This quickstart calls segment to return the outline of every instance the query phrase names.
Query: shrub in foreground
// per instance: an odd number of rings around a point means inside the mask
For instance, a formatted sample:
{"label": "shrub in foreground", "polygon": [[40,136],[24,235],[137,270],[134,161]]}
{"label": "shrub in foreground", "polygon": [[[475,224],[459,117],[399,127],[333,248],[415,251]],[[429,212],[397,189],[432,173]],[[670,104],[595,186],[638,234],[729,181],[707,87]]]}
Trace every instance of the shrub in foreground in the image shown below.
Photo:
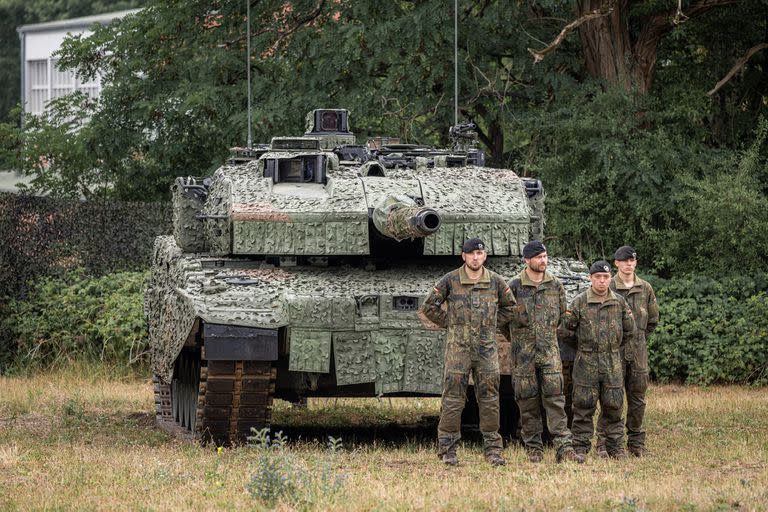
{"label": "shrub in foreground", "polygon": [[336,471],[334,457],[342,448],[341,439],[329,436],[327,456],[323,460],[312,463],[303,463],[287,448],[287,439],[280,431],[271,436],[268,427],[260,430],[252,429],[253,435],[248,438],[250,445],[255,448],[257,454],[256,469],[247,487],[248,492],[255,499],[272,509],[280,500],[301,509],[310,508],[321,500],[331,499],[341,491],[346,479],[346,475]]}

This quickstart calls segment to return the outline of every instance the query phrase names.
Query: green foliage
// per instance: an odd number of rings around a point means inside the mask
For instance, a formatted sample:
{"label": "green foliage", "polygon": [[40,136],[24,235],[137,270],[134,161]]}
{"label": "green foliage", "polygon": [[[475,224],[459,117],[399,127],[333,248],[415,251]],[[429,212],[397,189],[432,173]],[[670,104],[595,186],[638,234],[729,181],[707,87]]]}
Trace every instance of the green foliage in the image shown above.
{"label": "green foliage", "polygon": [[103,174],[103,169],[95,152],[90,150],[89,143],[94,127],[88,123],[94,111],[96,103],[83,93],[76,93],[71,95],[54,99],[49,104],[46,116],[25,115],[24,143],[20,148],[17,167],[34,177],[29,186],[20,186],[21,190],[50,194],[56,197],[76,199],[82,197],[104,196],[111,185],[110,177]]}
{"label": "green foliage", "polygon": [[663,382],[675,381],[696,384],[716,384],[729,383],[763,385],[768,384],[768,352],[766,346],[768,329],[768,274],[762,273],[717,279],[704,276],[694,276],[665,281],[654,280],[660,307],[661,322],[648,339],[650,369],[654,379]]}
{"label": "green foliage", "polygon": [[4,326],[17,343],[15,366],[19,368],[40,367],[44,368],[71,360],[99,361],[124,366],[142,365],[147,362],[147,329],[143,314],[143,297],[147,276],[146,272],[120,272],[93,279],[78,270],[59,278],[47,278],[39,281],[26,301],[14,300],[7,305]]}
{"label": "green foliage", "polygon": [[[703,10],[665,32],[655,53],[652,85],[646,95],[591,79],[577,32],[593,30],[598,24],[582,24],[536,66],[527,49],[553,40],[572,13],[572,3],[559,0],[524,3],[493,0],[460,4],[458,54],[460,115],[475,121],[490,163],[543,179],[547,195],[547,235],[553,238],[553,251],[590,259],[607,256],[619,245],[631,242],[655,271],[667,276],[677,272],[716,271],[728,265],[720,250],[744,239],[754,240],[753,246],[736,245],[749,270],[766,267],[766,162],[765,128],[758,129],[768,103],[768,51],[758,52],[715,96],[706,96],[714,77],[723,77],[745,51],[765,37],[764,2],[741,2],[721,9]],[[206,175],[223,160],[229,147],[246,142],[245,2],[153,1],[138,13],[64,42],[59,64],[78,70],[84,78],[103,76],[103,90],[98,102],[76,96],[55,101],[46,120],[28,122],[22,134],[0,129],[7,151],[14,149],[19,165],[35,177],[31,189],[64,196],[97,195],[144,200],[165,197],[175,175]],[[453,12],[440,1],[382,3],[370,0],[324,2],[269,0],[253,4],[251,69],[253,77],[254,140],[266,142],[274,135],[303,133],[303,114],[316,107],[346,107],[352,111],[352,124],[360,140],[373,135],[399,136],[405,142],[446,143],[446,128],[453,122]],[[628,40],[636,39],[650,19],[669,8],[668,1],[643,2],[625,11]]]}
{"label": "green foliage", "polygon": [[758,271],[768,268],[768,230],[766,226],[766,213],[768,206],[768,118],[762,118],[757,128],[755,140],[744,154],[737,160],[735,154],[730,164],[699,179],[689,176],[683,178],[680,192],[679,213],[682,225],[678,232],[679,250],[678,259],[687,259],[687,267],[693,269],[705,269],[716,272],[726,271],[733,267],[733,262],[737,260],[742,271]]}
{"label": "green foliage", "polygon": [[269,508],[274,508],[281,500],[301,510],[310,509],[321,499],[325,500],[338,494],[344,486],[346,475],[337,472],[334,466],[334,455],[343,449],[341,440],[329,436],[328,455],[316,463],[303,465],[287,447],[287,439],[280,431],[271,437],[269,427],[260,430],[252,429],[253,436],[248,437],[249,444],[256,449],[258,457],[254,473],[247,487],[249,494]]}

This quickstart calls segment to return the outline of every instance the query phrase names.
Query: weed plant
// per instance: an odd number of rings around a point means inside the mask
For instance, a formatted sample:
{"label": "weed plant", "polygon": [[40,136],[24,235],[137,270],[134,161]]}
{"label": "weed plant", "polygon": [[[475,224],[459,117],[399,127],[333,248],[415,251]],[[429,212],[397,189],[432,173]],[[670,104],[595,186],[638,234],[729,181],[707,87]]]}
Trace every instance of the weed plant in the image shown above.
{"label": "weed plant", "polygon": [[319,461],[312,463],[302,463],[287,447],[287,439],[281,431],[270,436],[270,428],[252,429],[253,436],[248,437],[248,441],[258,454],[255,470],[247,487],[249,493],[252,497],[268,507],[273,508],[282,500],[301,510],[313,509],[320,500],[325,501],[339,493],[344,486],[346,475],[337,471],[335,467],[335,455],[343,449],[341,439],[329,436],[327,452]]}

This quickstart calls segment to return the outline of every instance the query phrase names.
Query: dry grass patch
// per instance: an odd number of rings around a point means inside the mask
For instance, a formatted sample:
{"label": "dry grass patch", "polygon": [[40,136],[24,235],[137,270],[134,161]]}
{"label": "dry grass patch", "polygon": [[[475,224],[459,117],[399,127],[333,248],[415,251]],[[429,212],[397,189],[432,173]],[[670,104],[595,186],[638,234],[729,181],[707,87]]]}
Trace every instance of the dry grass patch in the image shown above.
{"label": "dry grass patch", "polygon": [[[440,405],[437,399],[316,399],[303,410],[278,401],[274,421],[296,434],[283,453],[298,480],[314,478],[314,484],[299,488],[298,496],[277,500],[276,510],[614,510],[764,510],[768,508],[768,398],[765,389],[734,387],[698,388],[656,385],[649,394],[647,429],[653,457],[617,462],[590,458],[585,466],[555,464],[552,449],[546,451],[544,464],[529,464],[522,449],[510,446],[505,452],[509,462],[505,468],[491,468],[482,461],[481,446],[467,442],[459,449],[460,467],[444,468],[435,457],[432,427],[423,427],[422,418],[436,416]],[[0,380],[0,510],[261,510],[266,507],[247,490],[265,454],[251,446],[219,450],[178,441],[155,429],[152,423],[152,390],[148,380],[111,379],[79,371],[63,370],[51,374]],[[345,450],[331,454],[324,445],[325,436],[358,430],[382,433],[393,427],[395,432],[421,431],[421,438],[401,439],[371,435],[342,439]],[[316,479],[322,472],[343,477],[343,485],[335,493]]]}

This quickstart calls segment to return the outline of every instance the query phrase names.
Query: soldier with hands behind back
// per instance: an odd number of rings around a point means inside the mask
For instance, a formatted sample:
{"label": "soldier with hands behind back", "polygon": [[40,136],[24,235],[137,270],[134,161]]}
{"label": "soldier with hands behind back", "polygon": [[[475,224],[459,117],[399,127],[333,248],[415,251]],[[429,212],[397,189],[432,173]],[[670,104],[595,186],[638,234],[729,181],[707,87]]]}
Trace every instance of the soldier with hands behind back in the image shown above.
{"label": "soldier with hands behind back", "polygon": [[635,325],[631,310],[623,297],[610,289],[611,277],[611,267],[607,261],[599,260],[590,266],[590,288],[578,295],[571,303],[562,320],[558,335],[564,342],[575,346],[576,354],[573,370],[573,420],[572,424],[573,446],[577,453],[584,455],[589,451],[594,433],[594,415],[598,400],[605,420],[606,448],[609,456],[615,458],[627,458],[623,447],[624,423],[622,419],[623,399],[623,360],[620,349],[626,345],[631,346]]}
{"label": "soldier with hands behind back", "polygon": [[[618,272],[610,284],[610,288],[626,300],[633,313],[635,324],[634,338],[631,345],[625,345],[623,354],[624,386],[627,399],[627,410],[626,425],[628,450],[631,455],[641,457],[647,454],[645,443],[646,433],[642,426],[646,405],[645,396],[649,381],[648,352],[646,338],[655,328],[659,321],[659,310],[655,294],[651,285],[636,275],[637,257],[635,249],[630,246],[622,246],[614,253],[614,265],[618,268]],[[597,454],[606,457],[604,426],[605,421],[601,413],[598,422],[598,435]]]}
{"label": "soldier with hands behind back", "polygon": [[[438,455],[445,464],[458,465],[456,450],[460,437],[461,416],[466,400],[466,393],[471,371],[479,408],[480,428],[483,438],[485,459],[492,465],[504,465],[502,438],[499,433],[499,362],[496,338],[497,325],[503,325],[513,319],[519,322],[519,315],[513,295],[502,277],[484,267],[487,255],[483,241],[476,237],[465,241],[461,250],[464,265],[441,278],[423,304],[421,313],[432,322],[447,329],[444,377],[440,418],[438,428]],[[444,302],[448,309],[441,308]]]}
{"label": "soldier with hands behind back", "polygon": [[566,299],[565,290],[561,282],[547,271],[548,255],[542,242],[534,240],[524,246],[523,255],[526,266],[509,284],[519,306],[525,308],[527,319],[527,327],[516,327],[510,324],[511,358],[515,397],[521,415],[522,437],[530,462],[539,462],[543,461],[543,445],[542,438],[543,426],[541,410],[542,404],[546,415],[547,424],[555,445],[557,463],[564,460],[584,463],[584,456],[574,452],[564,409],[563,379],[557,335],[557,328],[566,310]]}

